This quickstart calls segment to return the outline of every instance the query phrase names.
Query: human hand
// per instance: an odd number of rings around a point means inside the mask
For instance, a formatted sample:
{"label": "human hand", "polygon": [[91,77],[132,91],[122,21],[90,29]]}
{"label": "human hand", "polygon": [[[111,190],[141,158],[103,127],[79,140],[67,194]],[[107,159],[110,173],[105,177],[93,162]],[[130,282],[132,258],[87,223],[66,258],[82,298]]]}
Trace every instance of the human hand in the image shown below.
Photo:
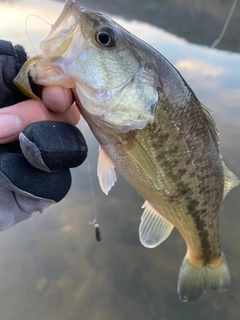
{"label": "human hand", "polygon": [[[0,168],[0,231],[30,217],[34,211],[42,211],[51,204],[60,201],[67,193],[71,185],[71,176],[69,168],[77,166],[85,160],[87,153],[87,147],[81,132],[73,126],[78,122],[80,115],[70,90],[59,87],[42,88],[42,101],[29,100],[18,102],[26,98],[16,89],[12,82],[26,58],[20,46],[14,47],[8,42],[0,41]],[[19,133],[23,130],[20,136],[20,144],[18,139]]]}
{"label": "human hand", "polygon": [[[74,125],[75,125],[79,122],[80,114],[76,104],[74,101],[72,93],[70,89],[65,89],[59,86],[52,87],[44,87],[42,90],[42,100],[32,100],[32,99],[20,102],[16,104],[0,109],[0,144],[11,142],[17,140],[20,133],[25,127],[31,123],[44,120],[49,120],[62,121]],[[0,100],[0,107],[2,106]]]}

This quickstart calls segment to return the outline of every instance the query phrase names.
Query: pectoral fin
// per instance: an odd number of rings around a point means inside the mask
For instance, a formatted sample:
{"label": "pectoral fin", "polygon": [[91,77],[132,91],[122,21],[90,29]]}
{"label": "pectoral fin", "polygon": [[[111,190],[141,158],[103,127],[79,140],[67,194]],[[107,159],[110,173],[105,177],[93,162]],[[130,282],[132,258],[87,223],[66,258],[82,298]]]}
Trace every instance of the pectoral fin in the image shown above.
{"label": "pectoral fin", "polygon": [[129,138],[127,143],[125,142],[122,143],[122,146],[129,155],[138,163],[151,179],[156,187],[159,191],[161,188],[161,183],[159,178],[155,167],[151,159],[146,151],[136,138],[131,136]]}
{"label": "pectoral fin", "polygon": [[99,179],[99,183],[102,190],[107,196],[109,192],[116,181],[117,180],[114,168],[114,165],[112,161],[102,148],[100,146],[99,153],[98,163],[97,170],[97,174]]}
{"label": "pectoral fin", "polygon": [[224,198],[228,193],[229,191],[240,184],[240,182],[236,175],[229,170],[225,165],[224,162],[222,162],[224,171]]}
{"label": "pectoral fin", "polygon": [[146,247],[151,248],[153,248],[157,246],[165,240],[170,234],[174,226],[164,218],[150,205],[148,201],[146,201],[143,206],[144,210],[143,214],[141,218],[141,221],[139,229],[139,235],[141,243]]}

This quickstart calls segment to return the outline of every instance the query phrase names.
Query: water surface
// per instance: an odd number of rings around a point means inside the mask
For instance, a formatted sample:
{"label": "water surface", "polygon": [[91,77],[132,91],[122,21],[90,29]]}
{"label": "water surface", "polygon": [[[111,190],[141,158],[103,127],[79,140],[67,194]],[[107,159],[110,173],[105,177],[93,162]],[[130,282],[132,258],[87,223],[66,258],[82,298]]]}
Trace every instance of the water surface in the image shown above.
{"label": "water surface", "polygon": [[[186,250],[184,241],[175,229],[171,235],[162,245],[154,249],[146,249],[140,243],[138,237],[138,228],[142,211],[143,199],[119,176],[116,184],[107,197],[102,193],[98,184],[96,173],[98,146],[95,140],[84,123],[80,123],[80,127],[85,135],[89,148],[89,164],[94,190],[94,197],[104,240],[98,244],[95,240],[94,229],[88,222],[92,220],[94,210],[89,179],[88,164],[84,163],[81,167],[73,170],[73,187],[65,199],[42,214],[36,214],[30,219],[0,234],[0,249],[1,253],[0,268],[0,318],[8,320],[53,320],[153,320],[206,319],[210,320],[239,319],[240,281],[240,245],[239,188],[231,192],[224,202],[220,215],[220,227],[222,247],[227,257],[232,278],[232,291],[221,293],[207,293],[198,302],[189,304],[180,302],[177,295],[177,282],[179,269]],[[240,177],[240,151],[239,147],[240,135],[240,55],[229,51],[213,50],[203,46],[192,44],[156,27],[137,21],[126,21],[122,18],[116,18],[124,27],[152,45],[177,67],[203,103],[212,110],[220,133],[221,151],[228,167]],[[61,10],[62,3],[44,0],[39,3],[28,0],[0,2],[0,31],[1,37],[24,45],[30,55],[36,54],[26,35],[25,18],[30,14],[36,14],[53,24]],[[40,40],[44,38],[50,26],[36,18],[29,18],[28,27],[33,44],[38,49]]]}

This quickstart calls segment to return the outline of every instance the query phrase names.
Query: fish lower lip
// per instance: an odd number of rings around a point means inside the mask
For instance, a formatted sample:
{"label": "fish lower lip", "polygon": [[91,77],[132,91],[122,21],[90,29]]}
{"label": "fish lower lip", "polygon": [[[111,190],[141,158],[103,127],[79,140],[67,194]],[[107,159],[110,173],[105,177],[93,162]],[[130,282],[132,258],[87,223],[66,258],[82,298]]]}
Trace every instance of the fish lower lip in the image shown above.
{"label": "fish lower lip", "polygon": [[31,75],[30,76],[30,71],[29,69],[28,76],[28,80],[33,93],[37,96],[41,98],[41,95],[38,89],[38,85],[37,84],[33,82],[33,79]]}
{"label": "fish lower lip", "polygon": [[81,113],[82,107],[81,103],[79,101],[75,101],[77,107],[80,113]]}

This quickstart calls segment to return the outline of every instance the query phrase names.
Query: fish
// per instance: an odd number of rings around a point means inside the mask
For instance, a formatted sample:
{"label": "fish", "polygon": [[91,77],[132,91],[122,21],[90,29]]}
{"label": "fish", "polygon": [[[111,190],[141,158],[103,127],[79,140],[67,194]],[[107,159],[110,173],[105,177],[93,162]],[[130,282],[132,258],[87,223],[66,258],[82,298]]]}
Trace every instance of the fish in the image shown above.
{"label": "fish", "polygon": [[29,79],[34,83],[44,86],[60,85],[73,91],[81,113],[100,145],[97,172],[101,189],[107,195],[117,180],[115,168],[145,200],[139,228],[139,239],[146,248],[154,248],[167,239],[174,227],[178,230],[186,243],[187,251],[180,269],[178,283],[178,294],[181,301],[197,301],[206,290],[224,291],[230,289],[231,279],[226,259],[219,242],[219,213],[223,199],[231,189],[239,185],[239,179],[226,167],[220,152],[218,131],[210,110],[200,102],[183,77],[168,60],[152,47],[123,28],[107,15],[85,9],[73,0],[68,0],[46,39],[40,43],[41,54],[28,60],[13,82],[26,94],[34,98]]}

